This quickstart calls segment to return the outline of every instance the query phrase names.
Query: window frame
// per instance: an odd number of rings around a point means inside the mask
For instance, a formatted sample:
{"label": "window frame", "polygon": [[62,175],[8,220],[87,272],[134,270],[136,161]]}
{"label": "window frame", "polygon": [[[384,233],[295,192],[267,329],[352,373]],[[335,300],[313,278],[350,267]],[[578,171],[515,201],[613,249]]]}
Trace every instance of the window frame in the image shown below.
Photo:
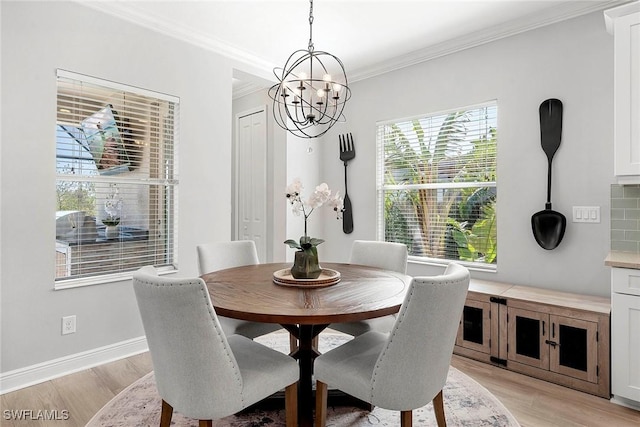
{"label": "window frame", "polygon": [[[146,208],[137,201],[136,209],[142,205],[148,219],[161,215],[165,220],[162,227],[163,235],[161,239],[166,247],[160,254],[169,259],[166,264],[154,264],[160,275],[178,272],[178,192],[179,188],[178,163],[180,99],[174,96],[61,69],[56,69],[56,92],[58,100],[61,94],[59,80],[64,79],[105,89],[127,95],[139,96],[159,102],[166,103],[171,112],[172,126],[167,130],[163,128],[162,133],[170,139],[167,153],[166,141],[162,140],[160,147],[164,147],[162,156],[148,159],[150,167],[161,173],[157,177],[120,175],[116,176],[104,174],[76,174],[60,172],[58,165],[56,167],[55,181],[57,191],[59,183],[97,183],[103,186],[119,184],[140,189],[153,187],[155,192],[160,194],[163,211],[158,211],[158,205],[152,206],[149,199]],[[105,271],[58,278],[59,261],[55,259],[54,290],[58,290],[130,280],[137,267],[119,269],[115,272],[112,267]],[[61,124],[59,105],[57,100],[56,114],[55,163],[65,156],[58,156],[58,129]],[[134,257],[121,252],[117,255],[109,259],[118,262]],[[169,217],[166,216],[166,209],[170,210]],[[96,210],[100,209],[96,200]],[[87,160],[79,157],[74,160]],[[59,239],[56,235],[56,247]],[[153,143],[145,139],[145,143]],[[151,102],[148,108],[153,108]],[[83,246],[81,242],[78,246]]]}
{"label": "window frame", "polygon": [[[498,102],[496,98],[482,103],[434,112],[376,122],[376,234],[376,240],[381,241],[386,241],[385,230],[385,191],[402,189],[403,190],[435,188],[439,189],[450,188],[481,188],[488,187],[495,188],[496,234],[497,230],[498,207],[497,200],[498,178],[497,179],[498,159],[497,153],[498,139],[496,135],[495,150],[495,181],[486,181],[462,182],[455,184],[448,183],[432,184],[388,185],[384,184],[385,168],[385,154],[384,139],[381,134],[381,128],[388,125],[408,122],[416,120],[423,120],[443,116],[451,113],[469,111],[489,107],[494,107],[496,112],[495,127],[497,136],[498,122]],[[443,267],[452,262],[459,263],[474,271],[490,272],[495,273],[498,268],[498,261],[491,263],[443,258],[413,255],[409,254],[408,261],[413,264]],[[496,240],[496,253],[497,251],[497,238]]]}

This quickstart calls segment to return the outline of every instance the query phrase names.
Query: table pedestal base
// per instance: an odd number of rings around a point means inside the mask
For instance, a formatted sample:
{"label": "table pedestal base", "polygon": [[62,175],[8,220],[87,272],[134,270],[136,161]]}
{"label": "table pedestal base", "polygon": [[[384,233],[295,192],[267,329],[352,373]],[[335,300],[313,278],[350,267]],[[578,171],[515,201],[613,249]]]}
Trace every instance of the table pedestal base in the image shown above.
{"label": "table pedestal base", "polygon": [[299,427],[311,427],[313,424],[313,410],[314,406],[313,385],[313,367],[314,361],[320,354],[317,350],[313,348],[313,341],[329,324],[317,325],[281,325],[288,331],[298,340],[298,348],[290,355],[298,360],[299,366],[298,403]]}

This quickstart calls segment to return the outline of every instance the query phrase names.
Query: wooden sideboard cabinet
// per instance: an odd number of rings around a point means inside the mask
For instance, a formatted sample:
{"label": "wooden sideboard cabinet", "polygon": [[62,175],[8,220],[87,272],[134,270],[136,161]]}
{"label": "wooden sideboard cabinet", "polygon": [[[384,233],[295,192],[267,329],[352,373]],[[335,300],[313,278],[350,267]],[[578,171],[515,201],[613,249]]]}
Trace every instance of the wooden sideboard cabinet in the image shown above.
{"label": "wooden sideboard cabinet", "polygon": [[608,298],[579,295],[523,286],[514,286],[502,283],[472,280],[463,312],[456,342],[454,353],[542,379],[606,398],[610,398],[610,302]]}

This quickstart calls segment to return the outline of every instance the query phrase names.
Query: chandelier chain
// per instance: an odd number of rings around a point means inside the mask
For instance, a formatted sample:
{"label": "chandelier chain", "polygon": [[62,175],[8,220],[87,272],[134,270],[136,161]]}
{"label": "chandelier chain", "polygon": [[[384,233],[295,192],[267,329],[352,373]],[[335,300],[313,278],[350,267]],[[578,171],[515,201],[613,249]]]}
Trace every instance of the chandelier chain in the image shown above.
{"label": "chandelier chain", "polygon": [[314,19],[313,14],[313,0],[310,0],[309,24],[309,38],[308,51],[313,53],[314,47],[312,39],[312,27]]}

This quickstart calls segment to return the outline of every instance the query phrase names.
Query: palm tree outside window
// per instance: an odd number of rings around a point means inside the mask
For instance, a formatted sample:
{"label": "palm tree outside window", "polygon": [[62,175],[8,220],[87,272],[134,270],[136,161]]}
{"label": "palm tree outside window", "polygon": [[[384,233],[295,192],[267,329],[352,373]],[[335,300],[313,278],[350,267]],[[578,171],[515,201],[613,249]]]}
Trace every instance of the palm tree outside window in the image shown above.
{"label": "palm tree outside window", "polygon": [[439,262],[454,260],[494,271],[497,265],[497,193],[496,170],[497,136],[497,103],[495,102],[418,117],[379,123],[377,127],[378,167],[377,181],[378,235],[380,240],[404,243],[409,249],[409,258]]}

